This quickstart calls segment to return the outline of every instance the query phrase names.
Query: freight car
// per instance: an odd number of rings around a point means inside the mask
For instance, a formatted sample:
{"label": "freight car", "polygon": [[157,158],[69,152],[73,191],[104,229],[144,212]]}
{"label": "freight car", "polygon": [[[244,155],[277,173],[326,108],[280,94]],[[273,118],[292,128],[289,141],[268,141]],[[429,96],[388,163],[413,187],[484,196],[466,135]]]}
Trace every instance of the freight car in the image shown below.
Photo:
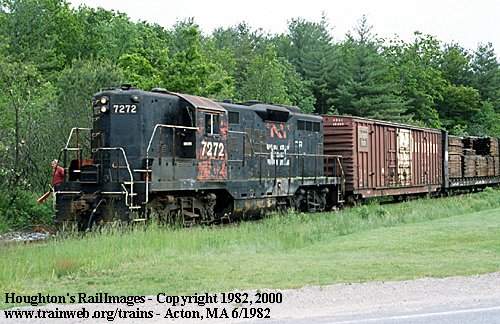
{"label": "freight car", "polygon": [[[56,224],[75,223],[82,229],[90,227],[94,224],[117,220],[130,221],[144,221],[153,216],[165,221],[176,220],[188,225],[199,223],[218,223],[260,214],[266,210],[291,207],[305,211],[322,211],[343,203],[343,174],[340,156],[323,154],[323,124],[321,116],[300,113],[299,108],[253,102],[240,104],[213,101],[205,98],[157,89],[147,92],[126,86],[120,88],[104,90],[92,98],[93,128],[76,128],[71,131],[66,145],[61,152],[61,161],[68,177],[56,192]],[[85,157],[85,137],[91,150]]]}
{"label": "freight car", "polygon": [[443,184],[443,178],[444,154],[442,144],[444,135],[442,131],[434,129],[424,128],[357,117],[343,116],[324,116],[325,152],[329,154],[337,154],[342,156],[346,179],[346,192],[349,199],[355,201],[373,197],[388,196],[404,196],[424,194],[434,194],[441,191]]}
{"label": "freight car", "polygon": [[448,136],[444,144],[447,149],[447,158],[445,161],[446,165],[445,167],[448,171],[447,179],[444,190],[448,192],[456,190],[471,189],[479,188],[490,185],[498,185],[500,182],[500,163],[499,140],[495,138],[488,137],[484,138],[474,137],[462,137]]}

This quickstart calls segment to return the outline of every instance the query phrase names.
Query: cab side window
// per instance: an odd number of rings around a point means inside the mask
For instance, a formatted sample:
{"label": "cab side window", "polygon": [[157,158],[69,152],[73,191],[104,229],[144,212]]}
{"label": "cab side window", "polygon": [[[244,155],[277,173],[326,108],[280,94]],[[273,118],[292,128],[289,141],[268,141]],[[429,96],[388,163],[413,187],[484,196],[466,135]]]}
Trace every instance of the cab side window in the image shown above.
{"label": "cab side window", "polygon": [[220,134],[220,115],[216,114],[211,114],[207,113],[206,115],[205,113],[205,135],[209,135],[211,136]]}

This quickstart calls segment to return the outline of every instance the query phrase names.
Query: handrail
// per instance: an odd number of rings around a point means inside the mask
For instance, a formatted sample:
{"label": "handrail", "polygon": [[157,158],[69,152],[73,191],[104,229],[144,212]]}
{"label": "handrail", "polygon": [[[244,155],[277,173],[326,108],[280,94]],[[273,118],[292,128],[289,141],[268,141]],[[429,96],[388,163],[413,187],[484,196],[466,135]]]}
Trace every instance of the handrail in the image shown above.
{"label": "handrail", "polygon": [[123,157],[126,164],[127,170],[129,174],[130,180],[130,204],[127,204],[128,208],[133,207],[134,185],[134,181],[132,172],[125,151],[122,147],[103,147],[99,148],[96,148],[96,151],[108,151],[117,150],[122,152]]}
{"label": "handrail", "polygon": [[158,128],[162,128],[181,129],[185,129],[196,130],[200,129],[198,127],[182,126],[175,125],[161,124],[156,124],[153,131],[149,141],[146,154],[148,155],[149,152],[155,135]]}
{"label": "handrail", "polygon": [[154,137],[158,128],[168,128],[173,130],[176,129],[180,129],[199,130],[199,128],[197,127],[185,126],[174,125],[162,124],[156,124],[154,128],[151,136],[148,143],[146,154],[146,168],[147,172],[145,180],[146,184],[145,189],[145,203],[146,205],[149,201],[149,154]]}
{"label": "handrail", "polygon": [[[82,150],[79,146],[75,148],[73,147],[70,148],[69,146],[71,142],[71,140],[75,131],[81,131],[79,130],[87,131],[91,132],[93,130],[91,128],[87,128],[76,127],[72,128],[69,135],[64,148],[61,149],[57,160],[57,166],[59,166],[61,161],[61,156],[64,152],[64,167],[66,167],[67,153],[69,151],[76,151],[78,152]],[[55,169],[52,175],[53,177],[55,173]]]}
{"label": "handrail", "polygon": [[338,164],[340,167],[342,177],[345,183],[345,174],[342,161],[343,161],[343,156],[338,156],[340,157],[337,157]]}
{"label": "handrail", "polygon": [[[278,159],[283,159],[287,157],[287,156],[291,156],[300,157],[300,156],[307,157],[314,157],[319,158],[317,157],[326,158],[335,158],[340,168],[342,178],[344,178],[345,174],[343,166],[341,162],[344,156],[340,155],[316,154],[304,153],[280,153],[280,155]],[[253,154],[258,155],[260,155],[269,156],[275,153],[273,152],[256,152]]]}
{"label": "handrail", "polygon": [[[342,158],[342,156],[340,155],[334,155],[320,154],[302,153],[284,153],[284,156],[298,156],[321,157],[338,158]],[[269,155],[274,153],[272,152],[256,152],[253,154],[260,155]]]}
{"label": "handrail", "polygon": [[92,129],[90,128],[85,128],[75,127],[71,129],[68,139],[64,148],[64,149],[68,149],[68,147],[70,143],[71,139],[73,135],[73,133],[75,130],[79,130],[92,131]]}

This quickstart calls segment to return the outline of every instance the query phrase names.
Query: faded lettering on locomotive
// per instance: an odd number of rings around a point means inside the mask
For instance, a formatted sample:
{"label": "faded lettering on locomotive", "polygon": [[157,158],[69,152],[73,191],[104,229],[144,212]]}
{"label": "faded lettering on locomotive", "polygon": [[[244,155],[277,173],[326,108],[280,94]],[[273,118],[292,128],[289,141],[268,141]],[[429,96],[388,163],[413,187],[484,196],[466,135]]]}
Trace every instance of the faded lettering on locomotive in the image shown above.
{"label": "faded lettering on locomotive", "polygon": [[202,181],[217,180],[225,180],[227,177],[227,133],[228,130],[227,115],[218,111],[203,110],[199,109],[197,113],[198,129],[198,133],[197,158],[198,162],[197,171],[197,179]]}
{"label": "faded lettering on locomotive", "polygon": [[289,155],[290,149],[290,145],[289,141],[287,137],[288,130],[287,129],[287,124],[282,122],[266,122],[266,127],[268,131],[269,137],[269,141],[266,145],[266,152],[268,153],[267,164],[270,166],[290,166],[290,160]]}

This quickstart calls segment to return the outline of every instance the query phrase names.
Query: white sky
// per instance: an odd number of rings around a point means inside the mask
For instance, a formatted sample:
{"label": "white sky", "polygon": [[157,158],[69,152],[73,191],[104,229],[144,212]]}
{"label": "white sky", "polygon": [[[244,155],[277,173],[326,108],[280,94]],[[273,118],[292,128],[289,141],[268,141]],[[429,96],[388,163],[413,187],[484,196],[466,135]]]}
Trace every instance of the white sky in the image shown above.
{"label": "white sky", "polygon": [[498,56],[500,49],[500,0],[494,0],[379,0],[344,0],[340,1],[330,0],[306,0],[296,1],[248,0],[242,1],[232,0],[177,0],[173,1],[149,0],[68,0],[75,8],[82,4],[92,7],[100,7],[117,10],[125,13],[134,20],[142,20],[157,23],[167,28],[171,27],[178,19],[193,17],[205,33],[209,33],[215,28],[221,26],[231,26],[245,20],[254,28],[261,28],[268,32],[277,33],[284,32],[289,18],[300,17],[318,21],[324,11],[333,28],[332,35],[335,39],[342,39],[345,33],[351,29],[363,14],[367,15],[369,23],[374,26],[374,32],[383,37],[391,37],[396,34],[405,40],[411,40],[415,30],[434,35],[446,42],[456,41],[466,48],[473,49],[481,42],[493,42]]}

